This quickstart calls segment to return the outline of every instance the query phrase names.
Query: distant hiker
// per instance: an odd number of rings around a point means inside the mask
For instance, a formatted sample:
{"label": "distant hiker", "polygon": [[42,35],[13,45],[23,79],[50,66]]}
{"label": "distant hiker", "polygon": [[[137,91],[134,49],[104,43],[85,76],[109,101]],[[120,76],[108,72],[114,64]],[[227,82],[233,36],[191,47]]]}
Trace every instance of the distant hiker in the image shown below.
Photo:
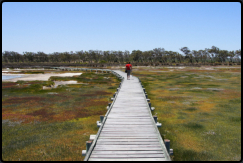
{"label": "distant hiker", "polygon": [[132,66],[129,61],[126,65],[127,79],[128,80],[130,80],[130,74],[132,70]]}

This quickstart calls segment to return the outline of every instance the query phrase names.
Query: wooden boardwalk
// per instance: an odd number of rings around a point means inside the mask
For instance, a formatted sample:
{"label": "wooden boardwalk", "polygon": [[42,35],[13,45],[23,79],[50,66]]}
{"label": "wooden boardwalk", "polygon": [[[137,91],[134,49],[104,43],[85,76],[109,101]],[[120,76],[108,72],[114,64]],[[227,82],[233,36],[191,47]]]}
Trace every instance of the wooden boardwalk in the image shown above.
{"label": "wooden boardwalk", "polygon": [[151,113],[151,110],[145,95],[144,91],[138,78],[133,76],[131,80],[127,80],[126,73],[118,70],[100,69],[80,68],[58,67],[53,67],[54,69],[78,71],[80,70],[85,71],[91,71],[110,72],[122,79],[120,87],[117,91],[112,103],[103,119],[101,125],[99,122],[100,127],[97,135],[92,135],[92,141],[87,141],[86,144],[87,150],[82,150],[82,155],[86,155],[84,161],[172,161],[168,152],[170,150],[169,143],[164,144],[164,142],[161,137],[155,121]]}
{"label": "wooden boardwalk", "polygon": [[100,131],[94,142],[92,144],[91,148],[85,157],[85,161],[169,161],[171,160],[163,141],[158,130],[155,122],[150,110],[144,91],[138,78],[133,76],[131,80],[127,80],[126,73],[125,73],[118,70],[113,72],[118,74],[124,78],[121,84],[120,88],[108,113],[100,129]]}

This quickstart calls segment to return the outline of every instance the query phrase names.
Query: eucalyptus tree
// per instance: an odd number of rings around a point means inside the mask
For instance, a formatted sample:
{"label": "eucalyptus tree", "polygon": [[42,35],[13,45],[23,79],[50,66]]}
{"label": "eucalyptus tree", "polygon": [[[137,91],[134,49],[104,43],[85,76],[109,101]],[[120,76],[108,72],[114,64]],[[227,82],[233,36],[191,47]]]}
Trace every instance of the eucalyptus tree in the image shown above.
{"label": "eucalyptus tree", "polygon": [[235,55],[237,59],[238,62],[241,62],[241,49],[237,50],[235,52],[236,55]]}
{"label": "eucalyptus tree", "polygon": [[118,51],[112,51],[113,62],[119,62],[119,60]]}
{"label": "eucalyptus tree", "polygon": [[149,50],[149,59],[151,63],[154,62],[154,58],[155,60],[154,55],[154,54],[153,50]]}
{"label": "eucalyptus tree", "polygon": [[191,52],[188,47],[184,47],[180,49],[185,55],[185,59],[188,59],[189,61],[189,62],[193,63],[193,58]]}
{"label": "eucalyptus tree", "polygon": [[185,60],[182,58],[184,58],[180,53],[176,53],[176,58],[179,63],[181,63]]}
{"label": "eucalyptus tree", "polygon": [[98,50],[94,50],[92,53],[92,57],[96,64],[97,63],[98,63],[100,57],[99,56],[99,51]]}
{"label": "eucalyptus tree", "polygon": [[241,57],[241,49],[237,50],[235,52],[236,56]]}
{"label": "eucalyptus tree", "polygon": [[23,52],[24,60],[25,61],[29,62],[33,62],[34,60],[34,53],[32,52]]}
{"label": "eucalyptus tree", "polygon": [[218,55],[219,53],[218,57],[220,62],[222,63],[226,62],[227,58],[231,55],[230,54],[227,50],[219,50]]}
{"label": "eucalyptus tree", "polygon": [[99,59],[99,63],[106,63],[104,55],[104,51],[99,51],[99,56],[100,54]]}
{"label": "eucalyptus tree", "polygon": [[198,63],[201,57],[199,56],[201,56],[201,52],[194,50],[193,49],[191,53],[197,63]]}
{"label": "eucalyptus tree", "polygon": [[169,63],[170,61],[170,56],[171,58],[170,53],[170,52],[166,50],[164,52],[163,50],[162,59],[162,63]]}
{"label": "eucalyptus tree", "polygon": [[46,54],[43,52],[38,51],[38,52],[34,54],[35,61],[38,62],[48,62],[48,58],[47,54]]}
{"label": "eucalyptus tree", "polygon": [[87,51],[85,51],[84,54],[83,62],[90,62],[89,59],[89,52]]}
{"label": "eucalyptus tree", "polygon": [[157,48],[153,49],[155,59],[154,57],[154,60],[161,62],[163,62],[163,60],[162,56],[164,55],[165,49],[163,48]]}
{"label": "eucalyptus tree", "polygon": [[165,53],[167,57],[164,59],[166,59],[166,63],[171,63],[169,64],[175,63],[176,58],[175,60],[176,56],[176,52],[170,51],[165,51]]}
{"label": "eucalyptus tree", "polygon": [[110,52],[108,51],[103,51],[103,60],[107,62],[110,62]]}
{"label": "eucalyptus tree", "polygon": [[208,51],[213,62],[218,62],[219,60],[219,48],[215,47],[216,46],[212,46],[210,50],[209,48]]}
{"label": "eucalyptus tree", "polygon": [[142,63],[143,61],[144,63],[144,58],[142,54],[142,51],[141,50],[137,50],[136,53],[138,57],[138,61]]}
{"label": "eucalyptus tree", "polygon": [[127,50],[125,50],[124,53],[124,60],[126,63],[130,61],[130,52]]}
{"label": "eucalyptus tree", "polygon": [[103,60],[103,51],[102,50],[98,50],[98,63],[102,58]]}
{"label": "eucalyptus tree", "polygon": [[124,52],[123,52],[119,50],[117,53],[119,61],[119,63],[124,63]]}
{"label": "eucalyptus tree", "polygon": [[68,52],[61,52],[63,53],[59,53],[60,56],[60,60],[63,62],[69,62],[70,64],[71,60],[71,54]]}
{"label": "eucalyptus tree", "polygon": [[80,56],[76,53],[72,53],[70,54],[71,58],[71,62],[74,63],[80,63]]}
{"label": "eucalyptus tree", "polygon": [[131,54],[132,60],[135,62],[139,62],[140,57],[142,53],[142,51],[138,50],[133,50]]}
{"label": "eucalyptus tree", "polygon": [[150,51],[143,51],[142,54],[144,61],[145,62],[149,62],[150,60],[150,56],[151,58],[150,53]]}
{"label": "eucalyptus tree", "polygon": [[171,54],[172,59],[172,63],[176,63],[177,59],[176,61],[177,52],[173,52],[173,50]]}
{"label": "eucalyptus tree", "polygon": [[203,64],[205,64],[206,60],[207,62],[208,57],[208,53],[206,49],[204,50],[200,50],[198,51],[200,56],[201,62]]}
{"label": "eucalyptus tree", "polygon": [[14,57],[13,55],[14,59],[14,62],[21,62],[19,61],[23,62],[23,58],[24,59],[22,55],[17,52],[15,52],[13,53]]}
{"label": "eucalyptus tree", "polygon": [[112,63],[117,62],[118,58],[116,56],[116,51],[112,51],[114,50],[110,51],[109,55],[110,53],[110,58],[109,56],[110,59],[111,64]]}
{"label": "eucalyptus tree", "polygon": [[229,54],[228,59],[229,57],[229,62],[233,62],[233,59],[235,56],[236,55],[234,51],[230,51],[228,52]]}
{"label": "eucalyptus tree", "polygon": [[11,52],[9,51],[6,51],[2,52],[2,58],[3,60],[1,61],[7,62],[5,63],[11,62],[12,58],[11,60],[12,55],[11,57]]}
{"label": "eucalyptus tree", "polygon": [[165,56],[164,57],[165,63],[171,63],[172,62],[172,58],[171,53],[173,51],[165,51]]}
{"label": "eucalyptus tree", "polygon": [[95,57],[95,52],[93,50],[89,50],[88,55],[88,59],[89,63],[92,63]]}
{"label": "eucalyptus tree", "polygon": [[80,51],[76,51],[76,55],[78,55],[79,63],[82,61],[83,63],[84,61],[85,56],[83,50]]}
{"label": "eucalyptus tree", "polygon": [[58,52],[53,52],[51,55],[50,60],[51,58],[52,62],[61,62],[61,54]]}

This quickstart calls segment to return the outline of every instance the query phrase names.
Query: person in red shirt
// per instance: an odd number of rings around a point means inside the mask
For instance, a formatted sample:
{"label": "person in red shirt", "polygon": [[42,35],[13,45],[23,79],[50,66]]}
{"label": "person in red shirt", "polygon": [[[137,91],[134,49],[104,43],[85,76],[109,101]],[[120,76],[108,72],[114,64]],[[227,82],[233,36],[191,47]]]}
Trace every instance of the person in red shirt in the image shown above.
{"label": "person in red shirt", "polygon": [[132,66],[129,61],[126,65],[127,75],[127,80],[130,80],[130,74],[132,70]]}

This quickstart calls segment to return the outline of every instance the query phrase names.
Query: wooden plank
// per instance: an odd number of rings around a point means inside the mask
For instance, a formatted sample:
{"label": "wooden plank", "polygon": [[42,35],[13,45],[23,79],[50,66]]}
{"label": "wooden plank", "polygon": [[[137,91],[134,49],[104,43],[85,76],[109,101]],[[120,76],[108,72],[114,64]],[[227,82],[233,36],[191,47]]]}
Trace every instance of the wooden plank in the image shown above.
{"label": "wooden plank", "polygon": [[[153,123],[147,124],[149,123],[145,123],[143,124],[139,123],[137,124],[120,124],[121,125],[119,126],[124,126],[129,127],[134,126],[134,129],[136,126],[143,127],[150,127],[154,126]],[[107,123],[105,123],[104,126],[118,126],[119,124]]]}
{"label": "wooden plank", "polygon": [[114,106],[116,105],[117,106],[122,105],[124,107],[128,106],[131,107],[145,107],[148,105],[144,102],[145,103],[130,102],[128,103],[125,101],[119,102],[118,103],[116,99]]}
{"label": "wooden plank", "polygon": [[113,113],[126,114],[124,113],[128,114],[132,114],[135,115],[140,114],[144,114],[148,115],[152,113],[148,110],[143,110],[135,109],[133,110],[129,109],[115,110],[116,109],[113,110],[112,108],[109,114]]}
{"label": "wooden plank", "polygon": [[139,122],[135,121],[131,122],[133,121],[128,122],[130,121],[126,122],[127,121],[114,121],[110,122],[108,119],[106,123],[110,123],[115,125],[116,124],[123,124],[132,125],[139,124],[137,125],[146,124],[153,124],[153,122],[149,121],[148,122],[144,121]]}
{"label": "wooden plank", "polygon": [[[134,122],[141,121],[152,122],[155,120],[149,119],[126,119],[126,121],[132,122],[136,121]],[[124,119],[113,119],[107,118],[106,122],[110,121],[111,122],[117,122],[121,121],[124,122]]]}
{"label": "wooden plank", "polygon": [[112,108],[111,112],[109,113],[113,112],[118,113],[126,112],[124,113],[134,113],[132,114],[141,113],[150,113],[151,111],[147,109],[138,109],[140,108],[136,109],[138,108],[134,109],[126,109],[128,108],[116,109]]}
{"label": "wooden plank", "polygon": [[137,135],[141,134],[148,135],[157,135],[157,132],[153,131],[143,132],[145,131],[141,132],[137,132],[125,131],[103,131],[101,132],[107,135]]}
{"label": "wooden plank", "polygon": [[92,154],[164,154],[164,152],[160,150],[150,151],[111,151],[113,150],[109,151],[98,151],[94,150],[93,149]]}
{"label": "wooden plank", "polygon": [[119,117],[123,116],[124,117],[128,116],[139,117],[147,117],[151,115],[148,113],[139,113],[135,114],[127,112],[128,113],[122,113],[116,114],[118,113],[112,113],[112,112],[107,116],[109,117],[114,116]]}
{"label": "wooden plank", "polygon": [[112,110],[125,110],[123,109],[130,110],[142,110],[146,111],[144,110],[148,111],[149,110],[148,107],[132,107],[128,106],[127,108],[127,106],[123,106],[118,108],[119,107],[115,107],[115,104],[113,108],[112,106]]}
{"label": "wooden plank", "polygon": [[157,134],[157,132],[155,131],[147,131],[149,132],[139,131],[136,132],[132,131],[102,131],[102,133],[106,134],[110,134],[108,133],[113,134],[123,134],[121,133],[127,134],[131,133],[132,134],[137,134],[135,133],[140,134]]}
{"label": "wooden plank", "polygon": [[134,115],[143,114],[150,115],[151,114],[150,111],[145,110],[147,111],[136,110],[138,111],[132,110],[127,110],[123,109],[125,110],[111,110],[109,114],[130,114]]}
{"label": "wooden plank", "polygon": [[89,158],[163,158],[165,157],[164,154],[150,154],[146,155],[136,154],[129,154],[131,155],[125,154],[118,154],[120,155],[116,154],[111,154],[113,155],[105,154],[102,155],[98,154],[91,154],[93,155]]}
{"label": "wooden plank", "polygon": [[154,126],[152,125],[145,125],[147,126],[143,125],[134,125],[136,126],[132,125],[114,125],[110,124],[112,125],[106,124],[105,123],[105,127],[110,129],[114,128],[121,129],[127,129],[125,128],[130,129],[132,129],[137,130],[141,128],[142,130],[142,128],[145,129],[154,128]]}
{"label": "wooden plank", "polygon": [[100,141],[102,142],[97,142],[96,145],[155,145],[159,144],[159,141],[150,142],[146,141],[142,142],[142,141],[137,142],[133,142],[131,141],[127,142],[121,141],[122,142],[118,141],[117,142],[111,141]]}
{"label": "wooden plank", "polygon": [[[149,130],[149,129],[157,131],[154,126],[150,124],[151,125],[146,124],[142,125],[118,125],[108,124],[108,123],[104,125],[103,128],[103,129],[107,129],[106,128],[117,130],[115,129],[121,129],[136,130],[140,131],[143,130]],[[123,127],[125,126],[126,128]],[[138,127],[140,128],[137,128]]]}
{"label": "wooden plank", "polygon": [[151,132],[145,133],[143,134],[142,132],[138,133],[134,132],[102,132],[102,135],[100,136],[114,136],[112,135],[117,136],[138,136],[142,134],[145,136],[145,135],[148,136],[155,136],[158,134],[155,132]]}
{"label": "wooden plank", "polygon": [[143,139],[154,138],[158,138],[154,136],[140,136],[142,137],[138,136],[100,136],[100,138],[111,138],[109,139],[113,138],[117,138],[118,139],[119,138],[120,139],[124,138],[129,139],[139,138]]}
{"label": "wooden plank", "polygon": [[135,111],[140,112],[141,111],[142,113],[142,111],[146,112],[150,112],[151,111],[147,108],[128,108],[125,107],[121,108],[112,108],[111,112],[112,111],[132,111],[137,112]]}
{"label": "wooden plank", "polygon": [[133,134],[102,134],[101,132],[100,136],[103,137],[127,137],[125,138],[133,137],[148,138],[148,137],[151,138],[157,138],[157,135],[153,134],[148,134],[144,135],[138,134],[139,135]]}
{"label": "wooden plank", "polygon": [[156,147],[162,148],[161,147],[161,145],[160,144],[156,145],[148,145],[144,144],[146,145],[99,145],[94,147],[97,148],[117,148],[115,147],[120,148],[139,148],[139,147],[143,148],[147,147],[148,148],[153,147],[151,148]]}
{"label": "wooden plank", "polygon": [[155,120],[149,119],[128,119],[124,120],[120,119],[111,119],[107,118],[106,123],[110,123],[123,122],[127,122],[132,123],[135,122],[133,123],[137,122],[140,123],[138,122],[142,122],[145,123],[143,122],[150,123],[154,121]]}
{"label": "wooden plank", "polygon": [[114,110],[112,108],[109,114],[115,113],[124,114],[130,114],[134,115],[143,114],[149,115],[152,113],[150,111],[146,110],[143,111],[138,109],[136,110],[122,109],[124,110]]}
{"label": "wooden plank", "polygon": [[132,106],[125,107],[121,105],[117,106],[113,106],[113,109],[117,109],[126,108],[131,109],[136,108],[134,109],[138,108],[143,109],[147,109],[147,107],[130,107]]}
{"label": "wooden plank", "polygon": [[132,107],[146,107],[147,105],[144,100],[144,102],[139,103],[136,101],[132,102],[122,101],[117,101],[116,99],[114,106],[116,105],[119,106],[123,106],[123,107],[127,106]]}
{"label": "wooden plank", "polygon": [[87,161],[168,161],[164,158],[91,158]]}
{"label": "wooden plank", "polygon": [[137,133],[141,134],[146,133],[152,133],[157,134],[156,130],[150,130],[152,129],[144,130],[129,130],[125,128],[121,128],[121,130],[117,130],[107,129],[102,129],[102,132],[105,133],[130,133],[128,132],[133,133]]}
{"label": "wooden plank", "polygon": [[154,126],[155,125],[149,124],[143,124],[137,125],[139,124],[134,125],[130,124],[131,125],[119,124],[114,125],[116,124],[106,124],[103,126],[108,127],[112,127],[116,128],[120,127],[121,128],[129,127],[138,128],[149,128],[149,127],[153,128]]}
{"label": "wooden plank", "polygon": [[150,119],[152,118],[145,116],[147,117],[122,117],[124,116],[116,117],[112,117],[108,116],[107,119],[119,119],[124,120],[128,119],[126,120],[133,119]]}
{"label": "wooden plank", "polygon": [[102,142],[100,141],[109,142],[113,141],[118,142],[118,141],[121,142],[130,142],[128,141],[135,142],[147,141],[151,142],[156,141],[154,142],[159,142],[159,139],[157,138],[145,138],[147,139],[139,138],[102,138],[102,137],[98,139],[97,142]]}
{"label": "wooden plank", "polygon": [[132,128],[104,128],[103,127],[102,132],[107,131],[109,131],[118,132],[116,131],[121,132],[131,132],[131,130],[134,132],[157,132],[155,131],[157,130],[148,128],[144,129]]}
{"label": "wooden plank", "polygon": [[148,117],[151,115],[147,113],[139,113],[135,114],[129,113],[118,113],[120,114],[115,113],[111,113],[106,117],[113,117],[111,116],[116,117]]}
{"label": "wooden plank", "polygon": [[106,148],[102,148],[96,147],[94,148],[97,152],[98,150],[103,151],[112,151],[110,150],[116,151],[114,150],[123,151],[151,151],[158,150],[162,150],[162,148],[160,147],[149,147],[151,148],[145,147],[130,147],[118,148],[120,147],[112,148],[113,147],[109,148],[108,147]]}
{"label": "wooden plank", "polygon": [[127,133],[123,134],[119,133],[106,133],[108,134],[104,133],[101,133],[100,136],[105,137],[148,137],[155,138],[158,136],[155,134],[144,134],[144,135],[132,133]]}
{"label": "wooden plank", "polygon": [[106,118],[108,119],[109,117],[110,119],[113,118],[111,119],[117,118],[118,119],[124,117],[125,120],[126,118],[129,119],[136,119],[134,118],[138,119],[141,118],[142,119],[144,117],[149,117],[145,115],[141,116],[127,115],[126,116],[120,115],[110,115]]}
{"label": "wooden plank", "polygon": [[116,104],[121,104],[123,106],[127,104],[130,105],[128,104],[132,104],[136,106],[141,106],[142,105],[146,106],[147,100],[144,98],[143,100],[129,99],[131,100],[126,99],[128,100],[123,99],[125,100],[116,99],[115,103],[116,101]]}
{"label": "wooden plank", "polygon": [[111,113],[106,117],[147,117],[151,115],[144,113],[135,114],[123,113],[118,114],[112,113]]}
{"label": "wooden plank", "polygon": [[150,123],[154,123],[154,120],[150,119],[140,119],[142,120],[138,119],[130,119],[124,120],[116,119],[118,120],[114,119],[108,119],[107,118],[106,123],[116,124],[117,123],[129,123],[129,124],[133,123],[134,124],[139,123],[139,124],[143,123],[147,124]]}
{"label": "wooden plank", "polygon": [[[131,97],[119,97],[117,100],[117,101],[125,101],[126,102],[126,101],[131,101],[134,102],[134,101],[136,102],[136,101],[144,101],[145,100],[145,98],[141,96],[141,97],[133,96],[133,97],[132,96]],[[135,100],[137,100],[135,101]]]}

